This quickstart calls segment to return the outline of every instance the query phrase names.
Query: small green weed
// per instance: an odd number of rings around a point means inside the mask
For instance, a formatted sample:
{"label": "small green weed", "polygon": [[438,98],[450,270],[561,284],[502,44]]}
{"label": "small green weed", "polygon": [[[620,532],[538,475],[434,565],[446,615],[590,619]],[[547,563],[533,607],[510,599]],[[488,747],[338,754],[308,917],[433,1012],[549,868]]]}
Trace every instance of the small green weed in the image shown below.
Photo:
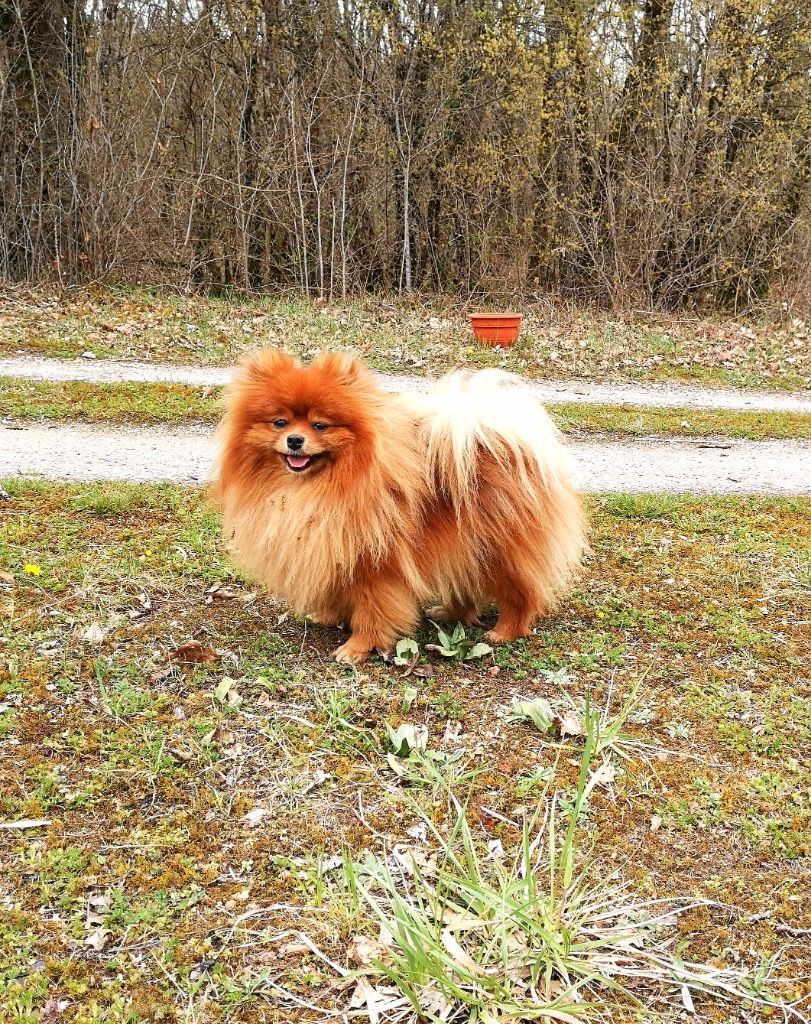
{"label": "small green weed", "polygon": [[444,657],[460,661],[474,660],[484,657],[492,652],[492,647],[482,642],[478,642],[473,638],[468,636],[462,623],[457,623],[451,633],[446,632],[441,626],[431,620],[437,631],[438,644],[426,644],[426,650],[435,651]]}

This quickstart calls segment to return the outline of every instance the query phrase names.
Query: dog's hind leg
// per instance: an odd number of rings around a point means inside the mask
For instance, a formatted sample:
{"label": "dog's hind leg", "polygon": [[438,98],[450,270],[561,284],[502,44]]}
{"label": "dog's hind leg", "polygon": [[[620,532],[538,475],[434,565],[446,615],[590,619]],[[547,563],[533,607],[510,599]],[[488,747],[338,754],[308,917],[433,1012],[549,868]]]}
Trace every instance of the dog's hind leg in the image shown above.
{"label": "dog's hind leg", "polygon": [[504,572],[496,574],[491,583],[492,595],[498,609],[498,619],[492,630],[485,634],[486,639],[496,643],[513,641],[518,638],[531,635],[533,620],[546,609],[539,607],[539,599],[533,589],[517,573]]}

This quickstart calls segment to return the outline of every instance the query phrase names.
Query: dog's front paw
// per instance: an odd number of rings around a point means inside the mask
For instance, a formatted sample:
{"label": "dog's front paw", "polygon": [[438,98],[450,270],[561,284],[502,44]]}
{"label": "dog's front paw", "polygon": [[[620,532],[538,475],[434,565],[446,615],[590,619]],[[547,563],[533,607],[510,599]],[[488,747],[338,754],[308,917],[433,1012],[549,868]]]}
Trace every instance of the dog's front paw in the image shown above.
{"label": "dog's front paw", "polygon": [[333,657],[339,662],[353,664],[361,664],[366,660],[370,652],[370,648],[365,644],[351,637],[333,653]]}

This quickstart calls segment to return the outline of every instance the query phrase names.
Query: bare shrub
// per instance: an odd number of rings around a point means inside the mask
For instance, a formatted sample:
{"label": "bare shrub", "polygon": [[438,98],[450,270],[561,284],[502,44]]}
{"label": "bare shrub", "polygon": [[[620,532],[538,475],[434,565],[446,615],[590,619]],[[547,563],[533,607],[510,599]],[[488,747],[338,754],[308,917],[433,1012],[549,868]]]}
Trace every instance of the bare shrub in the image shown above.
{"label": "bare shrub", "polygon": [[135,279],[251,291],[284,286],[327,297],[364,289],[449,289],[471,294],[544,290],[616,304],[669,305],[714,301],[741,307],[768,295],[807,295],[811,153],[811,9],[793,0],[612,0],[598,6],[549,0],[543,4],[388,1],[152,0],[7,0],[0,8],[0,271],[6,281]]}

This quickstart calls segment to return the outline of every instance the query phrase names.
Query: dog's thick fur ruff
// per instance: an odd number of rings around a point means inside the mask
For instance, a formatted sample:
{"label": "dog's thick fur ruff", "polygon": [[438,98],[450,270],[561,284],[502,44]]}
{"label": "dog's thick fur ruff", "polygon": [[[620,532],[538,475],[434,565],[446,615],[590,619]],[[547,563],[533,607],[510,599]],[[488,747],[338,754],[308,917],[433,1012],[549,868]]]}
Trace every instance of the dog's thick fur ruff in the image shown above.
{"label": "dog's thick fur ruff", "polygon": [[[372,648],[384,649],[413,629],[424,601],[440,598],[430,616],[473,623],[482,607],[495,602],[500,616],[489,638],[502,642],[528,634],[535,617],[551,610],[569,586],[586,548],[584,518],[580,501],[572,485],[558,432],[542,407],[516,377],[497,370],[451,373],[426,396],[383,393],[362,365],[348,355],[320,355],[308,367],[279,352],[263,350],[244,359],[227,394],[214,493],[222,509],[224,528],[242,568],[298,611],[328,625],[348,624],[352,636],[335,654],[341,660],[362,661]],[[291,443],[304,445],[291,454]]]}

